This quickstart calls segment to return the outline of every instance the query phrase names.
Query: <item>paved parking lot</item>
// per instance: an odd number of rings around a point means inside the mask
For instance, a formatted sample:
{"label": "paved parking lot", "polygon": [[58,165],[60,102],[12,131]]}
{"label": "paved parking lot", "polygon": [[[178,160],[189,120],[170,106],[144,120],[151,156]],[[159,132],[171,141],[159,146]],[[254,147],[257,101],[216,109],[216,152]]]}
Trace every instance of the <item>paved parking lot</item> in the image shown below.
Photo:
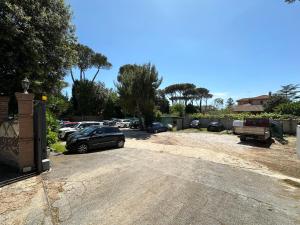
{"label": "paved parking lot", "polygon": [[[254,160],[254,156],[248,160],[238,155],[243,151],[250,156],[256,152],[264,151],[276,155],[277,148],[282,147],[276,144],[270,149],[263,149],[249,145],[239,145],[234,136],[200,133],[163,133],[155,135],[132,131],[125,131],[127,138],[125,148],[99,151],[81,155],[76,154],[52,156],[52,171],[35,178],[0,189],[0,197],[4,203],[0,207],[0,224],[133,224],[232,224],[300,224],[300,190],[297,186],[297,177],[279,171]],[[284,150],[292,154],[286,158],[292,162],[299,162],[292,153],[293,146],[286,146]],[[15,201],[5,202],[8,195],[14,196]],[[233,154],[229,154],[231,144],[241,148],[232,149]],[[182,144],[182,140],[189,140],[187,144]],[[215,141],[209,147],[210,139]]]}

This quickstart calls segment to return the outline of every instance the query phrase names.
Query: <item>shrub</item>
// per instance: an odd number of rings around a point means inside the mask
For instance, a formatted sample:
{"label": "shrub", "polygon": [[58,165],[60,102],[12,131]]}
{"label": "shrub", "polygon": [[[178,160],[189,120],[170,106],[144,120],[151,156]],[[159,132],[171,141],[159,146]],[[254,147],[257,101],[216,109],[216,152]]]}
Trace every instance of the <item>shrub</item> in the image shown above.
{"label": "shrub", "polygon": [[192,117],[196,119],[222,119],[226,118],[236,120],[242,120],[246,118],[261,118],[280,119],[296,119],[300,118],[294,115],[284,115],[276,113],[270,113],[252,114],[248,113],[230,114],[204,114],[198,113],[196,114],[191,114]]}
{"label": "shrub", "polygon": [[300,116],[300,102],[291,102],[289,103],[285,103],[281,104],[275,108],[275,112],[282,114],[287,114],[295,116]]}
{"label": "shrub", "polygon": [[58,141],[57,132],[54,132],[48,129],[47,132],[47,146],[50,146]]}
{"label": "shrub", "polygon": [[161,121],[162,113],[160,110],[156,110],[154,113],[155,121]]}
{"label": "shrub", "polygon": [[47,110],[46,114],[47,132],[47,144],[49,147],[52,143],[53,144],[58,141],[57,133],[58,129],[58,123],[55,117],[51,112]]}
{"label": "shrub", "polygon": [[196,113],[198,111],[196,107],[194,105],[190,104],[188,104],[185,109],[185,112],[189,114]]}
{"label": "shrub", "polygon": [[175,104],[171,106],[170,111],[172,115],[180,116],[182,117],[184,115],[185,107],[183,104]]}

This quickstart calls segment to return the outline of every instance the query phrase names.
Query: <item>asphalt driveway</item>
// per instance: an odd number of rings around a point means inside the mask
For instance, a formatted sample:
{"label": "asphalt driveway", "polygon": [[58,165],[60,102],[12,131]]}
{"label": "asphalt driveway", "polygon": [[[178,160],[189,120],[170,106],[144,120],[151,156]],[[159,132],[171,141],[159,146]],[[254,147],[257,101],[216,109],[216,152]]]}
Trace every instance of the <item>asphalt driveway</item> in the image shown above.
{"label": "asphalt driveway", "polygon": [[[52,171],[32,180],[28,180],[26,184],[18,184],[0,189],[0,196],[4,201],[6,196],[14,190],[14,197],[27,186],[26,199],[23,205],[18,205],[11,210],[12,203],[6,205],[6,209],[1,211],[0,205],[0,224],[52,224],[120,224],[140,224],[201,224],[205,225],[228,224],[257,224],[284,225],[300,223],[300,193],[298,188],[278,178],[261,174],[231,165],[228,165],[193,155],[171,154],[172,146],[165,146],[166,151],[147,147],[148,142],[143,138],[139,138],[132,143],[129,137],[127,147],[120,149],[100,151],[82,155],[59,155],[51,156],[52,166]],[[144,142],[144,147],[140,145],[135,147],[136,141]],[[173,146],[175,152],[177,147]]]}
{"label": "asphalt driveway", "polygon": [[206,224],[268,224],[277,225],[297,224],[300,214],[300,204],[294,193],[294,189],[276,179],[231,167],[197,159],[183,157],[140,149],[125,148],[116,150],[97,152],[84,155],[64,155],[53,157],[53,171],[45,176],[45,181],[51,207],[53,222],[61,224]]}

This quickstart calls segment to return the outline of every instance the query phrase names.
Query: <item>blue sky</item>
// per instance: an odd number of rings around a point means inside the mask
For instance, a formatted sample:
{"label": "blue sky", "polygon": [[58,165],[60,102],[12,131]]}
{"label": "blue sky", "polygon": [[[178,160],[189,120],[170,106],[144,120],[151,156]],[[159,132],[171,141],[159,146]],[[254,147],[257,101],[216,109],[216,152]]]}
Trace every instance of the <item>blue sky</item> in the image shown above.
{"label": "blue sky", "polygon": [[[105,54],[113,65],[112,69],[100,73],[97,80],[104,82],[107,87],[114,87],[119,67],[126,64],[136,63],[140,64],[149,62],[154,63],[163,79],[162,88],[174,83],[189,82],[208,89],[218,97],[226,98],[231,97],[236,98],[265,94],[279,89],[281,84],[300,83],[300,3],[287,4],[282,0],[253,0],[249,1],[233,0],[103,0],[68,0],[73,12],[73,22],[76,27],[76,32],[79,42],[89,46],[96,51]],[[92,76],[95,71],[90,71],[88,76]],[[71,83],[69,75],[66,80]]]}

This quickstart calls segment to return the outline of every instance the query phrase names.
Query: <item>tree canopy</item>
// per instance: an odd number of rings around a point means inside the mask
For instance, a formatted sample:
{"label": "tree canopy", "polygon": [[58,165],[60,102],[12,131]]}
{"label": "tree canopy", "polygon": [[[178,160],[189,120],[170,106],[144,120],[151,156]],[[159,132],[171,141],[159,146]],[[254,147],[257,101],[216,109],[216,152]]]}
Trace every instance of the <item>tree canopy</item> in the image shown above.
{"label": "tree canopy", "polygon": [[64,76],[67,70],[74,62],[76,53],[72,47],[76,41],[74,33],[74,27],[71,23],[71,14],[69,6],[66,5],[63,0],[6,0],[0,2],[0,71],[0,93],[12,95],[17,91],[22,91],[21,80],[27,77],[31,80],[31,90],[39,92],[45,92],[49,93]]}
{"label": "tree canopy", "polygon": [[280,95],[286,98],[286,100],[290,101],[294,101],[295,100],[300,99],[299,92],[300,94],[299,85],[297,84],[290,84],[281,86],[282,88],[278,91],[278,95]]}
{"label": "tree canopy", "polygon": [[[94,82],[101,68],[102,69],[107,69],[111,68],[112,64],[108,61],[107,57],[99,53],[94,52],[92,49],[85,45],[80,44],[76,44],[75,46],[74,44],[74,48],[77,54],[76,53],[75,63],[74,65],[78,67],[80,73],[79,76],[79,80],[84,80],[86,79],[85,72],[89,69],[94,68],[98,69],[97,70],[93,77],[91,81]],[[73,82],[76,80],[73,73],[71,68],[71,71],[70,71]]]}
{"label": "tree canopy", "polygon": [[162,82],[162,78],[160,78],[155,66],[150,64],[138,65],[132,65],[128,64],[123,66],[119,69],[119,73],[117,78],[118,82],[117,81],[116,85],[120,98],[121,104],[126,111],[136,115],[140,118],[144,118],[147,125],[152,122],[153,118],[156,94],[158,88]]}
{"label": "tree canopy", "polygon": [[96,83],[91,81],[85,80],[76,80],[74,83],[72,90],[72,96],[71,101],[73,105],[73,110],[75,115],[98,115],[98,116],[102,114],[105,107],[106,102],[108,94],[109,94],[108,90],[106,89],[103,83]]}

